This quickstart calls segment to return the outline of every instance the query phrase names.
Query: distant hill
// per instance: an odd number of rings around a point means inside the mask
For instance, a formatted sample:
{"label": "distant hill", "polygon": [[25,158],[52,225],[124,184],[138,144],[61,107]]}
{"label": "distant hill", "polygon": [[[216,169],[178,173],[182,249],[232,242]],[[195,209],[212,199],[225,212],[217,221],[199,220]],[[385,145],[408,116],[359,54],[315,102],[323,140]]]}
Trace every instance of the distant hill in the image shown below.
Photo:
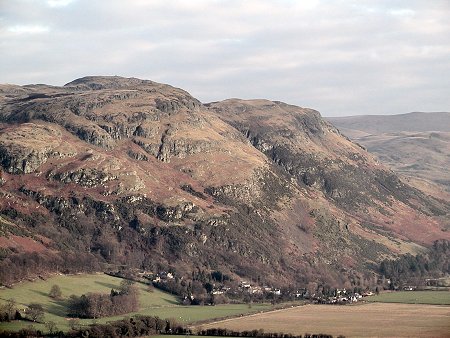
{"label": "distant hill", "polygon": [[379,160],[393,168],[398,172],[409,176],[414,184],[424,189],[428,189],[424,180],[435,183],[440,187],[450,192],[450,112],[420,113],[413,113],[394,115],[373,115],[326,118],[332,123],[345,135],[351,139],[366,147],[368,151],[376,155]]}
{"label": "distant hill", "polygon": [[428,113],[420,112],[413,112],[411,113],[392,115],[368,115],[341,117],[330,117],[324,118],[341,130],[347,130],[358,131],[370,134],[375,134],[397,132],[401,131],[414,132],[437,131],[446,132],[450,132],[450,112],[432,112]]}

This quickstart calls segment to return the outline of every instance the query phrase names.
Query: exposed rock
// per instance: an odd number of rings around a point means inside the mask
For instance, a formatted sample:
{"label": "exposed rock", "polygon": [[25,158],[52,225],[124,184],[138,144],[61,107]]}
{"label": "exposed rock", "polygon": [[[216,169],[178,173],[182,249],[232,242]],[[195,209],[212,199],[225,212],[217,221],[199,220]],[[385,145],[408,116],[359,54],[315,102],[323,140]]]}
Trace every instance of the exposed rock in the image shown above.
{"label": "exposed rock", "polygon": [[138,152],[135,152],[131,150],[128,150],[127,153],[131,158],[140,161],[148,161],[148,157],[145,155]]}
{"label": "exposed rock", "polygon": [[86,187],[95,187],[102,184],[112,180],[117,180],[117,176],[105,173],[94,168],[81,168],[77,170],[69,172],[51,172],[48,176],[49,179],[60,181],[66,183],[74,183]]}
{"label": "exposed rock", "polygon": [[0,136],[0,162],[2,166],[8,173],[19,174],[24,174],[31,173],[35,171],[50,158],[62,158],[75,156],[77,154],[70,145],[63,145],[62,135],[57,129],[30,123],[3,130]]}
{"label": "exposed rock", "polygon": [[161,138],[161,143],[156,157],[160,160],[164,162],[169,162],[171,157],[184,158],[196,154],[209,152],[216,144],[206,141],[195,141],[184,139],[171,139],[167,137]]}
{"label": "exposed rock", "polygon": [[191,213],[196,213],[198,209],[192,202],[187,202],[181,204],[174,207],[165,206],[161,205],[156,208],[156,213],[159,218],[167,222],[172,222],[179,221],[187,217]]}

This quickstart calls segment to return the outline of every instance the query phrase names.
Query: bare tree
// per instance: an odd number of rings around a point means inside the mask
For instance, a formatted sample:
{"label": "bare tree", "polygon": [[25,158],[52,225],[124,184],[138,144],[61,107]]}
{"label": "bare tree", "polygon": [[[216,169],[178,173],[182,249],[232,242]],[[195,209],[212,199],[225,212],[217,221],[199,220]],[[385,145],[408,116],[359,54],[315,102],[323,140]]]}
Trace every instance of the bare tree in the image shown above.
{"label": "bare tree", "polygon": [[61,299],[62,297],[62,292],[59,286],[55,284],[55,285],[52,286],[50,291],[48,296],[54,299]]}
{"label": "bare tree", "polygon": [[17,310],[17,308],[16,310],[17,304],[14,298],[9,298],[6,304],[6,309],[9,320],[15,319],[14,318],[15,314]]}
{"label": "bare tree", "polygon": [[46,323],[45,326],[49,332],[50,334],[51,335],[55,333],[58,329],[55,322],[51,321],[50,321]]}
{"label": "bare tree", "polygon": [[27,316],[31,320],[34,322],[40,322],[43,320],[44,316],[44,310],[41,304],[35,303],[33,303],[29,305],[25,312]]}

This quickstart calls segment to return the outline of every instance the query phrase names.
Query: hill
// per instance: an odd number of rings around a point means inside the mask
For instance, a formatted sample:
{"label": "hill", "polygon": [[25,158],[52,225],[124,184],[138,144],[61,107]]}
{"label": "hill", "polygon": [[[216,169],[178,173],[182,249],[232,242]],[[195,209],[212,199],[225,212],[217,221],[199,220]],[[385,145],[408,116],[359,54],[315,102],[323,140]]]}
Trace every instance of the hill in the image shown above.
{"label": "hill", "polygon": [[427,191],[431,194],[450,200],[450,195],[437,191],[436,188],[450,192],[450,113],[414,113],[385,116],[362,116],[335,118],[328,118],[328,120],[338,127],[341,132],[365,147],[379,158],[381,162],[391,167],[397,172],[408,176],[411,183]]}
{"label": "hill", "polygon": [[449,223],[449,205],[414,188],[376,160],[362,148],[344,137],[316,111],[267,100],[230,100],[204,105],[183,90],[151,81],[113,77],[86,77],[59,87],[40,85],[17,86],[7,85],[0,86],[0,160],[2,171],[0,194],[1,249],[0,276],[3,283],[10,283],[30,275],[52,272],[97,271],[113,267],[129,266],[153,272],[172,271],[179,277],[190,279],[217,271],[236,280],[242,278],[273,285],[306,284],[313,280],[334,285],[373,283],[369,265],[402,252],[419,252],[438,238],[450,239],[450,232],[444,232]]}

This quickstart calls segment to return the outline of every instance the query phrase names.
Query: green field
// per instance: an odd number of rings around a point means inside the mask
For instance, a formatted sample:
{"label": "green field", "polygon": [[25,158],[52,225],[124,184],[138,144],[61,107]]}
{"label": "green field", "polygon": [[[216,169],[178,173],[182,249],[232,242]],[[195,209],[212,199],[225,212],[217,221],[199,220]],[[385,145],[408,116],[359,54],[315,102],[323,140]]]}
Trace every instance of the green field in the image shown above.
{"label": "green field", "polygon": [[450,291],[399,291],[397,292],[390,292],[382,293],[378,295],[365,298],[366,301],[373,302],[394,303],[417,304],[447,305],[450,305]]}
{"label": "green field", "polygon": [[[89,275],[55,276],[45,280],[40,280],[33,282],[26,282],[16,285],[13,289],[0,289],[0,302],[4,302],[11,298],[15,299],[19,308],[24,308],[31,303],[40,303],[46,311],[44,321],[54,321],[59,330],[69,330],[70,322],[67,316],[67,299],[71,294],[79,295],[90,292],[109,293],[112,288],[118,288],[122,279],[102,274]],[[186,306],[180,305],[176,297],[154,288],[150,293],[146,284],[137,283],[140,290],[140,311],[119,316],[103,318],[96,320],[97,323],[104,323],[138,314],[156,316],[163,318],[173,318],[182,323],[191,323],[206,320],[234,316],[247,313],[253,313],[265,310],[272,309],[270,304],[255,304],[250,308],[244,304],[231,304],[212,306]],[[21,321],[6,323],[0,323],[0,329],[17,330],[29,326],[31,322]],[[63,299],[59,301],[47,296],[53,284],[59,285],[62,291]],[[94,320],[88,319],[82,319],[80,325],[90,325]],[[36,329],[45,330],[45,324],[34,324]]]}

